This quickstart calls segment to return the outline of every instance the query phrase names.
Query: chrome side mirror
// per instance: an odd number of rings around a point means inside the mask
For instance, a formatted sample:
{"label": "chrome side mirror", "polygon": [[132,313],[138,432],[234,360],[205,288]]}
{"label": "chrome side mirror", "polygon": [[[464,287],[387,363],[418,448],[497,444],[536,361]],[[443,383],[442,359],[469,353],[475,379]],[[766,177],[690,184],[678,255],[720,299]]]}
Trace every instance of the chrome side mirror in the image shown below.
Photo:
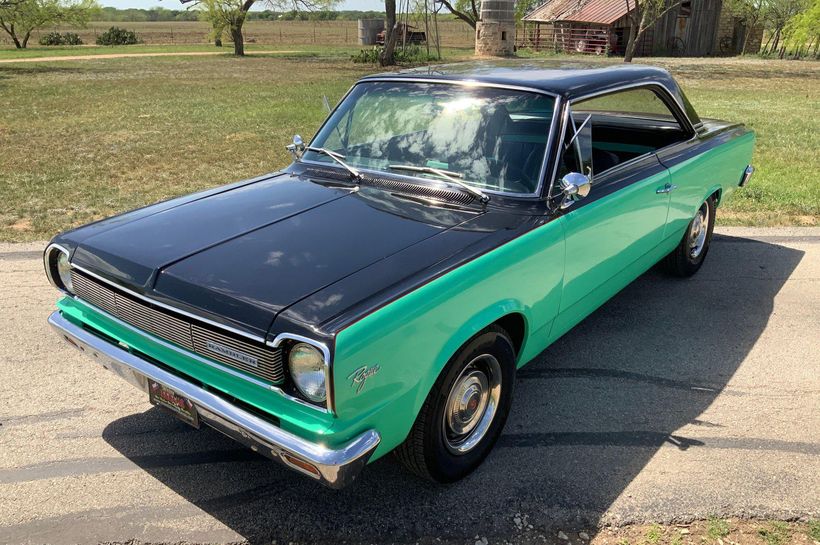
{"label": "chrome side mirror", "polygon": [[569,207],[575,202],[585,197],[589,194],[591,187],[591,181],[589,177],[577,172],[571,172],[564,176],[560,182],[562,192],[564,196],[563,200],[560,206],[561,210]]}
{"label": "chrome side mirror", "polygon": [[302,157],[305,151],[306,147],[300,135],[294,135],[292,144],[286,146],[286,149],[290,152],[293,157],[295,161],[299,161]]}

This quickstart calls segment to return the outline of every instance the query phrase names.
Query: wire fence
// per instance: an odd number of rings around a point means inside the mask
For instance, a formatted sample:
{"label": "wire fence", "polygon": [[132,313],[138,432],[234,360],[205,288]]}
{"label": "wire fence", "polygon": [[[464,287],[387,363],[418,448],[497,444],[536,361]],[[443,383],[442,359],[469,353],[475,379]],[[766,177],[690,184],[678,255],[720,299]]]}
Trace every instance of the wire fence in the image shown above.
{"label": "wire fence", "polygon": [[[245,43],[253,43],[277,45],[307,45],[352,46],[358,45],[358,32],[357,21],[247,21],[244,26]],[[205,44],[211,42],[210,27],[207,23],[198,21],[162,22],[102,22],[96,21],[89,24],[86,28],[56,27],[39,29],[32,33],[29,44],[36,45],[42,35],[55,31],[62,32],[70,31],[77,33],[85,44],[95,44],[97,37],[112,26],[133,30],[144,44],[151,45],[180,44]],[[474,30],[468,25],[459,21],[439,21],[438,25],[441,47],[474,47]],[[9,45],[13,43],[8,35],[4,33],[0,37],[0,44]],[[222,39],[227,40],[227,32]]]}

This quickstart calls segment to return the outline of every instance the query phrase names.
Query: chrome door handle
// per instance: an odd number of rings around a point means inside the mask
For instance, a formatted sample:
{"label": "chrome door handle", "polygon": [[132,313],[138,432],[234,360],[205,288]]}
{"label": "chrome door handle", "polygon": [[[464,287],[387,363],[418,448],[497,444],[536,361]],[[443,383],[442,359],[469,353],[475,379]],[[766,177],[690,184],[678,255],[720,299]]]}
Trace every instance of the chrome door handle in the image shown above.
{"label": "chrome door handle", "polygon": [[658,188],[656,191],[657,194],[664,194],[669,193],[674,190],[677,189],[677,185],[667,183],[662,187]]}

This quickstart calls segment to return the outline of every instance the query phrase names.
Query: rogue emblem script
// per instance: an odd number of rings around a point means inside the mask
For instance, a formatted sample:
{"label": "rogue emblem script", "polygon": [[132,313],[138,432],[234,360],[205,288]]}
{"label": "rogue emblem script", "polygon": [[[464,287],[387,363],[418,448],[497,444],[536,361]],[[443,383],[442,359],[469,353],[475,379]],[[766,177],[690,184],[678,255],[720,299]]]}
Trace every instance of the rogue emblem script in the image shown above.
{"label": "rogue emblem script", "polygon": [[367,379],[380,371],[380,367],[377,363],[376,365],[369,367],[366,365],[359,368],[352,372],[348,377],[351,382],[351,386],[356,387],[356,393],[358,394],[364,387]]}

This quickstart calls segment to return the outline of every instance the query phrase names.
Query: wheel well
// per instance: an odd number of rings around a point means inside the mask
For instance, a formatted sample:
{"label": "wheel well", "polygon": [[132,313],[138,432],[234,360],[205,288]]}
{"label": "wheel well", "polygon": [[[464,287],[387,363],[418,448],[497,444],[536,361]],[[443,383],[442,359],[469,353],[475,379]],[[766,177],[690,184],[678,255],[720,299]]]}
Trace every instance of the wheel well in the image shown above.
{"label": "wheel well", "polygon": [[722,195],[722,191],[723,190],[719,189],[713,193],[709,196],[715,198],[715,207],[718,207],[720,204]]}
{"label": "wheel well", "polygon": [[525,332],[526,324],[523,314],[517,313],[513,313],[502,317],[495,322],[494,323],[505,330],[513,343],[513,347],[517,357],[523,344]]}

